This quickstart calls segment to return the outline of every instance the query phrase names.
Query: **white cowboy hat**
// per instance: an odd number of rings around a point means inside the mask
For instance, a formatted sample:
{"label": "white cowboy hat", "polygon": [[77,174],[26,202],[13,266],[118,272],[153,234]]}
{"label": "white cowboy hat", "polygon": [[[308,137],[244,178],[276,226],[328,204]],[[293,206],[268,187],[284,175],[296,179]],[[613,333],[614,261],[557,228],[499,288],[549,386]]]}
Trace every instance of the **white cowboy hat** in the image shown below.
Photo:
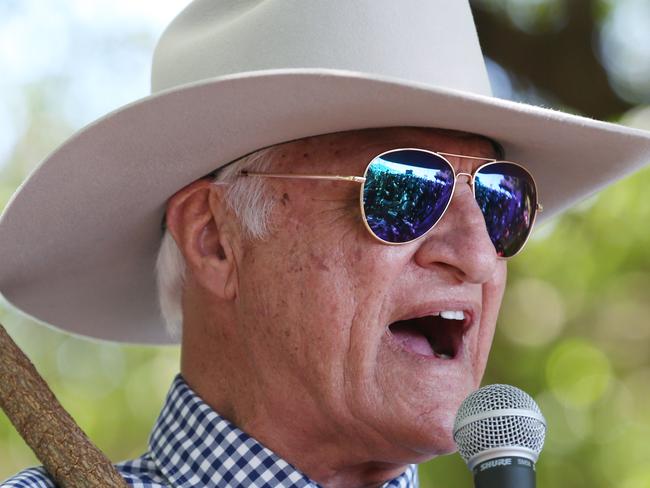
{"label": "white cowboy hat", "polygon": [[535,175],[544,207],[542,221],[650,160],[650,133],[492,97],[469,5],[466,0],[196,0],[174,20],[157,45],[153,63],[152,95],[113,112],[77,133],[44,161],[16,193],[0,219],[0,290],[8,301],[39,320],[77,334],[108,340],[142,343],[170,343],[157,306],[153,265],[161,237],[161,222],[167,198],[182,187],[233,160],[263,147],[307,136],[363,128],[395,126],[439,127],[481,134],[501,143],[509,159],[523,164]]}

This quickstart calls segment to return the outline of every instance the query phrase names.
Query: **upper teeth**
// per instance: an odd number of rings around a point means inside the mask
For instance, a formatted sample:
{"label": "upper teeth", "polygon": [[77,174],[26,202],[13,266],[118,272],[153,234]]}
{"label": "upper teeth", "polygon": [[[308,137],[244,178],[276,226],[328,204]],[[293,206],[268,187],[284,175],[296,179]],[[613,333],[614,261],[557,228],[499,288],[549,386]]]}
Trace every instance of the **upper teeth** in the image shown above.
{"label": "upper teeth", "polygon": [[462,311],[440,311],[440,316],[445,319],[454,320],[464,320],[464,312]]}

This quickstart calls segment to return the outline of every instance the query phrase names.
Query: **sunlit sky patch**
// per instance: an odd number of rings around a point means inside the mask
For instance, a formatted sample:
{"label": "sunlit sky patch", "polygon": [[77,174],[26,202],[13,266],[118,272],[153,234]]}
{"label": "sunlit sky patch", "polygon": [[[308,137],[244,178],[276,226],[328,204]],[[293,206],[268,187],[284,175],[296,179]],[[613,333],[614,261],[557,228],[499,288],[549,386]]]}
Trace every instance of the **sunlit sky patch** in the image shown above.
{"label": "sunlit sky patch", "polygon": [[602,26],[600,50],[603,64],[607,69],[614,86],[618,94],[633,103],[650,102],[650,2],[646,0],[616,0],[611,13]]}
{"label": "sunlit sky patch", "polygon": [[0,87],[0,167],[6,164],[14,146],[25,130],[25,109],[22,91],[27,88],[56,84],[62,87],[44,109],[55,117],[60,117],[74,130],[114,109],[148,94],[150,62],[155,42],[171,19],[188,4],[190,0],[167,0],[163,2],[148,0],[115,1],[111,0],[51,0],[45,8],[39,0],[23,0],[0,5],[0,66],[2,70]]}

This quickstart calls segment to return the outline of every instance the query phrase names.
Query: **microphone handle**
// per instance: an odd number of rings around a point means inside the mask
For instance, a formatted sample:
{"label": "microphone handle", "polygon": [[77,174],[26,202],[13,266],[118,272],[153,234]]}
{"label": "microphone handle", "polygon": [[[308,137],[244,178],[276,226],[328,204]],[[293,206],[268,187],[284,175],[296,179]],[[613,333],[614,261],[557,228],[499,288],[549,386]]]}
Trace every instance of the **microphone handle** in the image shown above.
{"label": "microphone handle", "polygon": [[487,460],[475,466],[473,470],[475,488],[535,488],[536,484],[534,463],[530,460],[526,458],[511,456],[505,456]]}

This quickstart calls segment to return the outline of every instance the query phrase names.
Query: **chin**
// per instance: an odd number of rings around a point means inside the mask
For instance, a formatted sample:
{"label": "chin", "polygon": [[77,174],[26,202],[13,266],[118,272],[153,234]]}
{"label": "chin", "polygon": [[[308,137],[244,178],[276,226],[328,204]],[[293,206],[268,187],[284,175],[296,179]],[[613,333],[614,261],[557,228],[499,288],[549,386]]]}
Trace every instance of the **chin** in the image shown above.
{"label": "chin", "polygon": [[435,455],[439,455],[448,454],[456,451],[456,445],[453,438],[453,426],[457,409],[454,409],[453,413],[448,414],[439,419],[437,423],[437,427],[431,448],[431,452]]}
{"label": "chin", "polygon": [[411,452],[417,456],[407,461],[411,463],[417,463],[425,461],[437,456],[448,454],[455,452],[457,448],[453,439],[453,427],[456,410],[452,412],[432,415],[422,415],[417,421],[406,428],[407,436],[406,442],[409,446]]}
{"label": "chin", "polygon": [[449,430],[448,434],[444,439],[440,441],[436,447],[435,455],[443,455],[452,453],[457,451],[457,447],[453,438],[453,434],[452,429],[453,429],[453,425]]}

